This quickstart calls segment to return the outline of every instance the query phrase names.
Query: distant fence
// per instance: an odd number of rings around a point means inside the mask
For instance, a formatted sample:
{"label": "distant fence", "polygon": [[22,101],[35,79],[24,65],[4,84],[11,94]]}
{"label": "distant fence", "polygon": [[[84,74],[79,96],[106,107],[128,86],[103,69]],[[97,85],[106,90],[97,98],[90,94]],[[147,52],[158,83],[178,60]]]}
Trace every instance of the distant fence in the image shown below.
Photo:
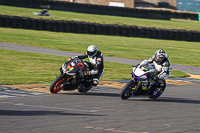
{"label": "distant fence", "polygon": [[71,11],[73,12],[88,13],[92,14],[109,15],[120,16],[129,17],[142,18],[149,19],[153,19],[170,20],[171,18],[182,19],[198,20],[198,14],[196,13],[179,12],[175,12],[160,10],[155,10],[141,9],[131,8],[121,7],[105,6],[101,5],[85,4],[77,3],[60,1],[44,0],[0,0],[0,4],[3,5],[15,6],[31,8],[45,8],[53,10]]}
{"label": "distant fence", "polygon": [[69,2],[58,1],[44,0],[0,0],[0,4],[3,5],[16,6],[32,8],[47,8],[53,10],[57,10],[68,11],[77,12],[94,14],[107,15],[121,16],[128,17],[144,18],[149,19],[155,19],[170,20],[170,11],[158,10],[139,9],[133,8],[125,8],[121,7],[105,6],[101,5],[85,4]]}
{"label": "distant fence", "polygon": [[191,13],[187,12],[189,13],[185,12],[171,12],[171,18],[180,19],[194,20],[199,20],[198,13]]}
{"label": "distant fence", "polygon": [[89,34],[110,35],[120,36],[133,37],[140,37],[144,38],[163,39],[170,40],[187,41],[191,41],[200,42],[200,32],[198,31],[175,30],[164,29],[150,28],[134,26],[118,25],[103,24],[93,23],[82,22],[72,21],[57,20],[41,19],[36,19],[23,17],[15,16],[0,15],[0,27],[21,28],[26,29],[41,30],[59,32],[80,33],[85,34]]}

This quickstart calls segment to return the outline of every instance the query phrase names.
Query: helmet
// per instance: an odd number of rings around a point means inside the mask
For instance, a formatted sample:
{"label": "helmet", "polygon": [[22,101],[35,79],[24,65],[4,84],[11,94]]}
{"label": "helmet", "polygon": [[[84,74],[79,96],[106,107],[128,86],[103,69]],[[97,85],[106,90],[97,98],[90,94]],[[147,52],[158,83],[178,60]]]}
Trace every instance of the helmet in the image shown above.
{"label": "helmet", "polygon": [[163,61],[163,60],[166,56],[166,54],[164,50],[162,49],[160,49],[156,51],[155,54],[155,58],[156,62],[159,62]]}
{"label": "helmet", "polygon": [[95,45],[90,45],[87,49],[87,54],[90,58],[94,57],[97,53],[97,46]]}

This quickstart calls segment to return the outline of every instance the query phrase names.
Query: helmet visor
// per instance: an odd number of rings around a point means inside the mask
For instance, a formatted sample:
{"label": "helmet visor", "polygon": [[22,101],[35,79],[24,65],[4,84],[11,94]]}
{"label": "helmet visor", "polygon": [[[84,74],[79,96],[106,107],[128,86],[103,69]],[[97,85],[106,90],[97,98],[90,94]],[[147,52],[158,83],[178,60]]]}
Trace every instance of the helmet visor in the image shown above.
{"label": "helmet visor", "polygon": [[159,54],[156,56],[157,60],[162,60],[165,56],[161,54]]}
{"label": "helmet visor", "polygon": [[91,56],[94,55],[96,51],[93,52],[87,51],[87,55]]}
{"label": "helmet visor", "polygon": [[157,56],[161,58],[165,57],[164,56],[163,54],[158,54]]}

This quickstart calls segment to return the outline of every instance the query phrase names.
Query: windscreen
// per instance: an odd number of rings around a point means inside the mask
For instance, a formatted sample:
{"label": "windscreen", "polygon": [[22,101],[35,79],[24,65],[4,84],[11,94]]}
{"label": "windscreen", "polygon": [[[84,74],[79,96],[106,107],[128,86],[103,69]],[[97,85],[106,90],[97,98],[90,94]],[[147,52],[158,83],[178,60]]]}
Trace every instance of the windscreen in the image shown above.
{"label": "windscreen", "polygon": [[154,66],[148,62],[146,62],[142,64],[139,68],[144,71],[144,72],[149,71],[155,68],[154,67]]}

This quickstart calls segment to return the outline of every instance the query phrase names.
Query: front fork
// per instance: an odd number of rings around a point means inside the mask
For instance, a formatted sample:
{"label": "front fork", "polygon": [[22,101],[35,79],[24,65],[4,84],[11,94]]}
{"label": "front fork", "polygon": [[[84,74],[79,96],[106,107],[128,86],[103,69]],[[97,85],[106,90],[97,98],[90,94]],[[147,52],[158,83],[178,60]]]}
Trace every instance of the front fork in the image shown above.
{"label": "front fork", "polygon": [[60,69],[61,74],[63,74],[63,71],[61,66]]}
{"label": "front fork", "polygon": [[61,85],[61,87],[65,88],[68,83],[70,78],[68,77],[64,84]]}
{"label": "front fork", "polygon": [[133,77],[131,80],[133,83],[133,85],[131,87],[131,93],[134,95],[138,90],[140,84],[140,80],[138,83]]}

